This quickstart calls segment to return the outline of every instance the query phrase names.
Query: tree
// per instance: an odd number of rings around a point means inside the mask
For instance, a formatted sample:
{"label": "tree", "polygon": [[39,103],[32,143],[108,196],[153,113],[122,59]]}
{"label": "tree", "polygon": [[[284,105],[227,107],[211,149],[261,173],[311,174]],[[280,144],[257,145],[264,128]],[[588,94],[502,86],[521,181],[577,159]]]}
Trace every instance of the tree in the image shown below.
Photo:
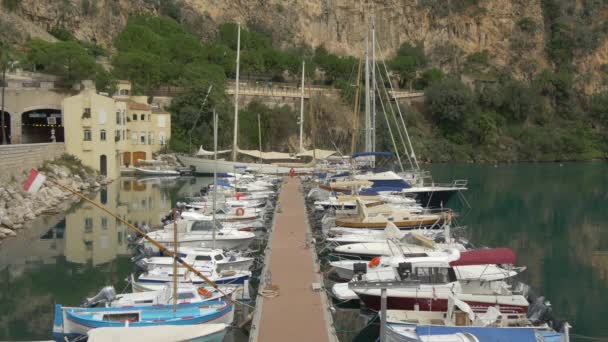
{"label": "tree", "polygon": [[424,51],[424,47],[422,43],[418,43],[415,45],[406,42],[401,45],[397,52],[397,55],[390,62],[391,69],[399,75],[399,84],[402,89],[407,84],[410,90],[412,89],[412,83],[416,78],[418,70],[424,67],[427,63]]}
{"label": "tree", "polygon": [[158,56],[142,51],[133,51],[129,52],[120,53],[113,58],[112,63],[114,67],[114,72],[120,79],[127,79],[133,82],[134,93],[147,93],[160,85],[162,78],[161,66],[162,62]]}
{"label": "tree", "polygon": [[426,113],[439,127],[444,133],[453,134],[462,129],[468,116],[476,113],[478,109],[471,91],[464,83],[457,79],[451,78],[447,78],[440,82],[435,83],[425,90],[425,99]]}
{"label": "tree", "polygon": [[71,84],[82,80],[91,78],[95,73],[96,64],[94,58],[77,41],[62,41],[55,43],[51,43],[36,39],[28,43],[29,53],[26,60],[36,70],[40,70],[61,77],[66,83]]}

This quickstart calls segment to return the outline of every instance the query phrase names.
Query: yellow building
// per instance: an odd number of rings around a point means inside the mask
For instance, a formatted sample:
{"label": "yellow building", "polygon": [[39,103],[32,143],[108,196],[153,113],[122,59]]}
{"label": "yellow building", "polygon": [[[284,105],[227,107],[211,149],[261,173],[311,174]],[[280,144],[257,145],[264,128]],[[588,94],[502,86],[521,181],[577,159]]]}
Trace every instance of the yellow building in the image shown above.
{"label": "yellow building", "polygon": [[78,95],[66,98],[62,102],[62,108],[64,127],[66,152],[76,156],[85,164],[111,179],[119,178],[122,153],[125,147],[124,140],[126,136],[126,112],[117,110],[116,103],[112,98],[98,94],[92,81],[83,81],[82,85],[83,89]]}
{"label": "yellow building", "polygon": [[122,166],[136,165],[139,160],[146,160],[153,159],[153,155],[163,149],[170,137],[171,127],[171,119],[170,114],[162,109],[160,105],[154,103],[148,104],[148,97],[144,96],[131,96],[131,84],[127,81],[120,81],[114,96],[117,108],[126,113],[127,123],[127,132],[125,148],[122,159]]}

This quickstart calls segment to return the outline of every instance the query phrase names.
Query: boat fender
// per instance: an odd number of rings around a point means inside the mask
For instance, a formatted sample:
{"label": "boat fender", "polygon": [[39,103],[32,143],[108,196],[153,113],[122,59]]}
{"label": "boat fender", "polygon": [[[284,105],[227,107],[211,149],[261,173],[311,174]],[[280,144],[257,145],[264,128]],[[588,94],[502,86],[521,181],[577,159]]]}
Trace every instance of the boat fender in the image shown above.
{"label": "boat fender", "polygon": [[380,257],[374,257],[373,259],[369,261],[368,266],[371,268],[377,267],[380,263],[381,260]]}
{"label": "boat fender", "polygon": [[236,211],[236,215],[239,216],[243,216],[244,214],[244,209],[242,208],[237,208]]}
{"label": "boat fender", "polygon": [[197,291],[198,291],[199,295],[204,296],[206,298],[210,298],[212,295],[212,293],[204,288],[205,287],[199,287]]}

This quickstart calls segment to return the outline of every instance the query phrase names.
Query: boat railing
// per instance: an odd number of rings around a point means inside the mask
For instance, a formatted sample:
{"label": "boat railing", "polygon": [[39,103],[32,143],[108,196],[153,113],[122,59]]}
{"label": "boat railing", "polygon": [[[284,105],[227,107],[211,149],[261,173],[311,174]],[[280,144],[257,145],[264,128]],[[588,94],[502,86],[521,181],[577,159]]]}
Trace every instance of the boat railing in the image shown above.
{"label": "boat railing", "polygon": [[425,183],[426,186],[438,187],[453,188],[465,188],[468,184],[468,180],[461,179],[459,180],[454,180],[453,182],[449,183],[437,183],[433,182],[429,183]]}

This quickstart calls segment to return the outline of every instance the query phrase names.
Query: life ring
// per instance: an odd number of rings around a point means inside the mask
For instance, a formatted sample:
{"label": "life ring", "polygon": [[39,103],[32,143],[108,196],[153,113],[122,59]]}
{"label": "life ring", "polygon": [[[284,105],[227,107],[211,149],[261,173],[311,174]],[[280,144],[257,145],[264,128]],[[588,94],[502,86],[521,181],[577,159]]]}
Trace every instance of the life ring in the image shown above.
{"label": "life ring", "polygon": [[237,208],[236,211],[236,215],[239,216],[243,216],[244,214],[244,209],[242,208]]}
{"label": "life ring", "polygon": [[368,266],[371,268],[377,267],[380,263],[381,259],[380,257],[374,257],[370,262],[369,260]]}
{"label": "life ring", "polygon": [[203,296],[207,298],[210,298],[212,295],[212,293],[204,288],[205,287],[199,287],[197,291],[198,291],[199,295]]}

